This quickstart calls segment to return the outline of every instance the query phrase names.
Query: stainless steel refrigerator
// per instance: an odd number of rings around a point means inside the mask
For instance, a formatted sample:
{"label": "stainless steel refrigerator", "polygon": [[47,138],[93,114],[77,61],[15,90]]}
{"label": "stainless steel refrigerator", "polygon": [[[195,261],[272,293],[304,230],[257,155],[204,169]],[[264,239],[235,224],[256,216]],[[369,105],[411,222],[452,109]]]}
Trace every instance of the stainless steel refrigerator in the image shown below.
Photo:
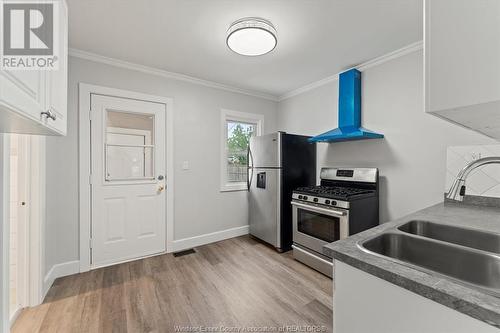
{"label": "stainless steel refrigerator", "polygon": [[248,153],[249,226],[251,235],[274,246],[279,252],[291,249],[292,241],[292,209],[291,204],[292,192],[296,187],[314,185],[316,181],[316,144],[308,141],[309,137],[279,132],[251,138]]}

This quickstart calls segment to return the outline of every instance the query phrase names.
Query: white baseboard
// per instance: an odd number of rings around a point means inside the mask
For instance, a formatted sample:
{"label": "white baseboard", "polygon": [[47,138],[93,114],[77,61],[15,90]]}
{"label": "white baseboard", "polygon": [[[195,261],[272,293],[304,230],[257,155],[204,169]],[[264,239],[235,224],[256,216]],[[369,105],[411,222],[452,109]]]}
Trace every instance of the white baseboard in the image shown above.
{"label": "white baseboard", "polygon": [[[219,241],[244,235],[249,234],[249,225],[237,227],[215,232],[197,236],[176,240],[173,241],[173,252],[181,251],[187,249]],[[43,300],[52,285],[57,278],[78,273],[80,272],[80,261],[72,261],[54,265],[46,275],[43,282],[42,299]]]}
{"label": "white baseboard", "polygon": [[177,252],[198,246],[204,245],[215,242],[244,235],[249,234],[249,226],[247,225],[245,226],[237,227],[215,232],[197,236],[176,240],[173,241],[173,252]]}
{"label": "white baseboard", "polygon": [[57,278],[74,274],[79,273],[80,263],[77,259],[76,261],[73,261],[57,264],[52,267],[46,275],[43,282],[42,298],[41,302],[42,302],[50,288],[54,282]]}

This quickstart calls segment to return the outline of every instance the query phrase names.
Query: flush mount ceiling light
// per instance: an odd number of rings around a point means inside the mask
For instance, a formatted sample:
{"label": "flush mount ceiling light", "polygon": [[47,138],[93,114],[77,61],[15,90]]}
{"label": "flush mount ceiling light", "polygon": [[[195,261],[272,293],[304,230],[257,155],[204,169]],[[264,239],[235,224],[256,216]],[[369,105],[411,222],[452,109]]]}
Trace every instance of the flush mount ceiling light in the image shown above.
{"label": "flush mount ceiling light", "polygon": [[227,32],[226,43],[231,50],[239,54],[247,56],[257,56],[266,54],[273,50],[277,44],[277,32],[271,22],[261,18],[251,17],[243,18],[232,23]]}

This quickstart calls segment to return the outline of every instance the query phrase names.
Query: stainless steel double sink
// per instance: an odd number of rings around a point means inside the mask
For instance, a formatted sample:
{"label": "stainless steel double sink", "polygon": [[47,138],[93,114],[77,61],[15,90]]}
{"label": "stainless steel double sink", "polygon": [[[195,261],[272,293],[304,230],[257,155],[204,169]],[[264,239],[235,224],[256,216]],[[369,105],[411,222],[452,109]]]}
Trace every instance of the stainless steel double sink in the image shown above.
{"label": "stainless steel double sink", "polygon": [[362,249],[372,254],[379,255],[420,270],[437,273],[448,277],[458,282],[474,288],[481,290],[500,298],[500,234],[493,233],[450,225],[418,220],[413,220],[395,227],[379,235],[363,241],[358,244]]}

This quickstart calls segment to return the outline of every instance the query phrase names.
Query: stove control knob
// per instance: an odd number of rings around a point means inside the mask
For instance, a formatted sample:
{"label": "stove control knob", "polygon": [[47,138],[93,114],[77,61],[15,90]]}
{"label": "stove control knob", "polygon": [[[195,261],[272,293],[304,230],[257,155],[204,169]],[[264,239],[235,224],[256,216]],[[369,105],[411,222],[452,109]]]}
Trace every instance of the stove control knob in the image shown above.
{"label": "stove control knob", "polygon": [[325,204],[329,205],[330,204],[330,200],[325,200]]}
{"label": "stove control knob", "polygon": [[337,205],[337,202],[336,201],[332,201],[331,204],[335,206]]}
{"label": "stove control knob", "polygon": [[307,196],[303,196],[303,200],[308,200],[308,197]]}
{"label": "stove control knob", "polygon": [[314,202],[318,202],[318,198],[314,198],[313,200]]}
{"label": "stove control knob", "polygon": [[298,199],[303,199],[303,197],[304,196],[300,195],[299,194]]}

